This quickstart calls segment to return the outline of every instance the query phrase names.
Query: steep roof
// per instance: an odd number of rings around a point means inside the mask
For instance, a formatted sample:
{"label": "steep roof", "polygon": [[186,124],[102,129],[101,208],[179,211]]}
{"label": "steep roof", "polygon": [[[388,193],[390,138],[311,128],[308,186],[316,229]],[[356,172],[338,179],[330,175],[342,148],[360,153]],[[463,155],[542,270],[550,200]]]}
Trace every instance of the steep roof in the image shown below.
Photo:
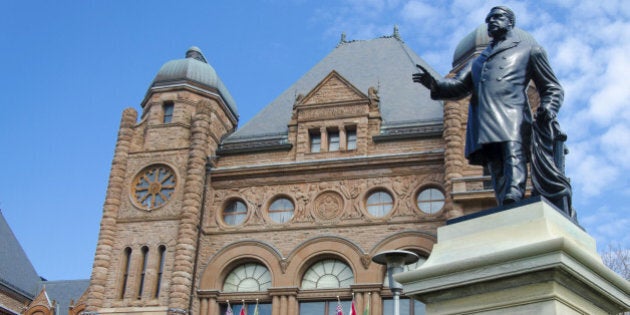
{"label": "steep roof", "polygon": [[334,70],[365,94],[371,86],[377,88],[380,101],[380,108],[383,121],[383,128],[400,125],[419,124],[426,122],[442,121],[442,103],[431,99],[427,89],[411,81],[411,74],[418,71],[414,65],[419,64],[432,71],[434,75],[439,75],[423,60],[403,42],[396,33],[392,36],[360,41],[342,41],[334,50],[242,127],[225,139],[223,143],[250,141],[280,136],[288,134],[288,125],[296,95],[305,95],[330,73]]}
{"label": "steep roof", "polygon": [[38,285],[41,280],[27,256],[5,219],[0,209],[0,284],[18,293],[31,299],[37,295],[38,291]]}
{"label": "steep roof", "polygon": [[61,280],[59,281],[44,281],[40,283],[40,290],[45,287],[45,291],[50,299],[56,301],[59,306],[60,314],[66,314],[72,301],[77,301],[86,291],[89,285],[89,280]]}

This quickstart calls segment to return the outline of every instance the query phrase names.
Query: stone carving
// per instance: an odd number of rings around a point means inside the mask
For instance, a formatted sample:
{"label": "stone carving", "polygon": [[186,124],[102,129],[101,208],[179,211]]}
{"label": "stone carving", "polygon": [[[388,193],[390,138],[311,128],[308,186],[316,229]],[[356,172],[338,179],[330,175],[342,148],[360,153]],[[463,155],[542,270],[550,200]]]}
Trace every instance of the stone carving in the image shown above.
{"label": "stone carving", "polygon": [[364,269],[368,269],[371,262],[372,262],[371,257],[372,259],[371,255],[367,254],[362,254],[360,260],[361,258],[361,262],[364,268]]}
{"label": "stone carving", "polygon": [[340,217],[343,211],[344,205],[344,200],[341,195],[335,192],[331,191],[326,191],[317,196],[314,201],[314,205],[313,210],[316,217],[321,220],[331,220]]}

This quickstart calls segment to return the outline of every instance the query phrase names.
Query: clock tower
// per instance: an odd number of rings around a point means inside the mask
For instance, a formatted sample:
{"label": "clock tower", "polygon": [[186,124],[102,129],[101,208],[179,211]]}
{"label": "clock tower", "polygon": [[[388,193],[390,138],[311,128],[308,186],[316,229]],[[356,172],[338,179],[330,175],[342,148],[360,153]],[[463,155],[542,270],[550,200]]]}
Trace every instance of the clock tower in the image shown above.
{"label": "clock tower", "polygon": [[139,118],[136,110],[129,108],[123,112],[109,180],[91,279],[87,297],[87,313],[110,314],[188,314],[199,238],[199,229],[206,188],[209,184],[206,171],[222,137],[236,129],[238,118],[235,102],[217,74],[197,47],[191,47],[184,58],[167,62],[158,72],[141,104],[142,112]]}

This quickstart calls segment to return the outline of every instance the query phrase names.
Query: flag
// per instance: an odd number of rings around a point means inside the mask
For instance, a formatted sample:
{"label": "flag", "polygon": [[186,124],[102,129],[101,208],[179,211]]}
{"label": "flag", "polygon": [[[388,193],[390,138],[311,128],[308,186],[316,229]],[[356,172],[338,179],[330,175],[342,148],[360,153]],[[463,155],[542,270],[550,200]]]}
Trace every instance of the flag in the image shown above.
{"label": "flag", "polygon": [[370,295],[368,295],[368,299],[367,299],[365,308],[364,310],[363,315],[370,315]]}
{"label": "flag", "polygon": [[233,312],[231,306],[229,302],[229,299],[227,302],[227,309],[225,315],[233,315]]}
{"label": "flag", "polygon": [[252,315],[259,315],[258,302],[258,298],[257,301],[254,311],[254,314]]}
{"label": "flag", "polygon": [[349,315],[357,315],[356,309],[355,308],[354,299],[352,300],[351,309]]}
{"label": "flag", "polygon": [[336,315],[343,315],[343,310],[341,305],[339,301],[336,309],[337,312]]}
{"label": "flag", "polygon": [[243,305],[239,314],[240,315],[246,315],[247,312],[246,311],[247,308],[244,299],[243,301]]}

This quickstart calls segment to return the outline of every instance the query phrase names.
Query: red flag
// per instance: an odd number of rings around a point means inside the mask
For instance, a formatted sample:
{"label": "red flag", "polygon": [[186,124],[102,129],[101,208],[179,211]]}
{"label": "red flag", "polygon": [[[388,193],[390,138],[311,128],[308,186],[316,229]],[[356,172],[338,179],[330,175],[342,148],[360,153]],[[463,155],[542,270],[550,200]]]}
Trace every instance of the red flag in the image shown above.
{"label": "red flag", "polygon": [[354,299],[352,300],[351,309],[349,315],[357,315],[356,309],[355,308]]}

